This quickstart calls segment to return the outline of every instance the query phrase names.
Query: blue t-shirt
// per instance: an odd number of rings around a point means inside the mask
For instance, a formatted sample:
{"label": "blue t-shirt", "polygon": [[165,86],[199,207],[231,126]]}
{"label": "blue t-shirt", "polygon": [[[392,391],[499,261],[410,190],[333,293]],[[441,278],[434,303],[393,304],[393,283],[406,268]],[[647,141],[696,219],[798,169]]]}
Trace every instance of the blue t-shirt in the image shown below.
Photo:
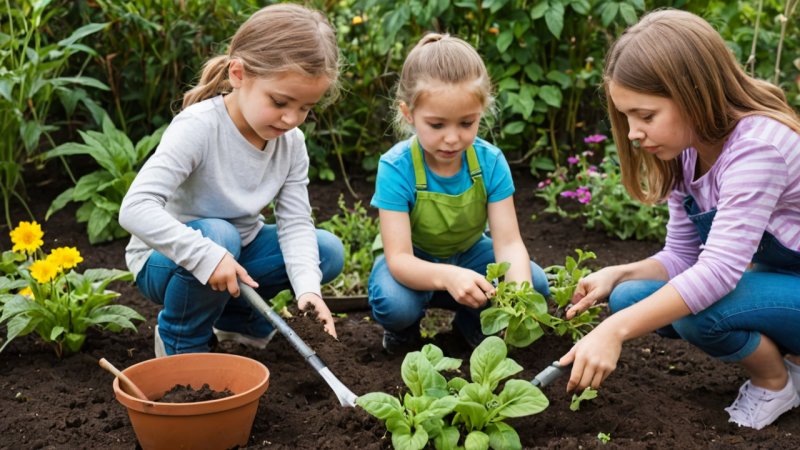
{"label": "blue t-shirt", "polygon": [[[374,207],[387,210],[402,212],[409,212],[413,209],[416,198],[415,176],[411,152],[411,138],[398,143],[381,157],[378,167],[375,192],[370,204]],[[512,195],[515,189],[508,164],[501,150],[483,139],[476,138],[473,144],[482,173],[489,203],[500,201]],[[462,193],[472,186],[473,182],[470,176],[465,152],[463,152],[460,172],[452,176],[444,177],[433,173],[424,162],[429,191],[457,195]]]}

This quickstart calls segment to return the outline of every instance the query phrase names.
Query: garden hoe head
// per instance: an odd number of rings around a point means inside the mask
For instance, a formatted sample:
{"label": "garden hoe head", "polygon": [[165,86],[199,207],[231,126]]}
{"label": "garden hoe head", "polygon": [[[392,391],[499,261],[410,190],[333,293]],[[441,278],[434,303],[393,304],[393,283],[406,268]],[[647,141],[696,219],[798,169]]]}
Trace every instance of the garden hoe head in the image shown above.
{"label": "garden hoe head", "polygon": [[254,309],[260,313],[274,326],[323,378],[334,392],[342,406],[356,407],[355,403],[357,396],[351,391],[329,370],[327,366],[312,349],[305,344],[302,340],[274,310],[269,305],[255,290],[240,281],[239,284],[241,293]]}

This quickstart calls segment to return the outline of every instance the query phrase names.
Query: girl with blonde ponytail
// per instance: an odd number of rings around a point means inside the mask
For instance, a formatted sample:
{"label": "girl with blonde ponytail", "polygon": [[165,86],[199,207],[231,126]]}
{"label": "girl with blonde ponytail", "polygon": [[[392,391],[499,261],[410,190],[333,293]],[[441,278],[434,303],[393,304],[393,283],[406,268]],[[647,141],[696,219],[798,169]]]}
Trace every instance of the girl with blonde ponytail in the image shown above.
{"label": "girl with blonde ponytail", "polygon": [[[314,308],[326,331],[335,336],[332,315],[320,296],[320,284],[335,278],[343,266],[343,246],[336,236],[314,228],[307,192],[309,161],[302,132],[297,128],[316,104],[335,98],[340,59],[334,31],[322,13],[292,4],[274,4],[256,12],[237,30],[225,55],[213,57],[205,65],[198,84],[184,95],[183,108],[168,127],[156,151],[140,171],[122,203],[119,223],[133,235],[126,251],[126,261],[143,295],[162,306],[155,332],[155,356],[208,351],[212,337],[263,348],[276,330],[239,296],[239,281],[256,289],[267,299],[282,290],[292,288],[302,309]],[[274,201],[276,225],[265,225],[260,211]]]}

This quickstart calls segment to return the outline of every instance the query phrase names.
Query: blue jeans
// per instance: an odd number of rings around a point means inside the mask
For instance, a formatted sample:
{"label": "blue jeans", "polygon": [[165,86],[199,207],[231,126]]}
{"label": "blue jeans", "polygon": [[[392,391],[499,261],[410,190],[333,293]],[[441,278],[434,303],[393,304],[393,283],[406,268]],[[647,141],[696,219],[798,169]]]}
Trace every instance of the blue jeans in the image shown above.
{"label": "blue jeans", "polygon": [[[256,337],[265,337],[274,329],[263,316],[252,309],[243,297],[234,298],[226,291],[215,291],[209,285],[200,283],[191,273],[160,253],[154,251],[137,277],[136,284],[145,297],[164,307],[158,316],[159,333],[168,354],[207,352],[212,335],[212,326],[225,331],[232,331]],[[200,219],[185,224],[193,229],[200,230],[203,236],[226,248],[260,286],[257,290],[264,299],[270,299],[283,290],[291,288],[277,237],[277,226],[265,224],[252,242],[242,248],[240,236],[234,225],[222,219]],[[328,231],[316,230],[323,283],[330,281],[341,272],[344,261],[344,251],[341,241]]]}
{"label": "blue jeans", "polygon": [[[469,308],[456,302],[447,291],[420,291],[408,288],[396,280],[390,272],[384,256],[380,255],[375,261],[369,280],[369,301],[374,319],[387,330],[397,333],[402,333],[412,327],[417,327],[427,308],[432,306],[456,311],[454,323],[463,334],[480,332],[480,314],[482,309]],[[415,256],[427,261],[454,265],[472,270],[485,275],[487,265],[495,262],[495,258],[491,238],[484,235],[479,241],[466,251],[447,258],[438,258],[414,248]],[[543,295],[549,295],[548,281],[543,270],[532,261],[531,268],[534,289]]]}
{"label": "blue jeans", "polygon": [[[661,335],[681,338],[693,344],[711,356],[727,362],[737,362],[752,354],[760,343],[761,333],[773,340],[784,353],[800,354],[800,276],[763,270],[757,266],[755,270],[745,272],[735,289],[708,308],[696,314],[684,317],[657,331]],[[656,280],[635,280],[621,283],[614,289],[609,298],[609,306],[612,312],[617,312],[646,298],[667,283]]]}

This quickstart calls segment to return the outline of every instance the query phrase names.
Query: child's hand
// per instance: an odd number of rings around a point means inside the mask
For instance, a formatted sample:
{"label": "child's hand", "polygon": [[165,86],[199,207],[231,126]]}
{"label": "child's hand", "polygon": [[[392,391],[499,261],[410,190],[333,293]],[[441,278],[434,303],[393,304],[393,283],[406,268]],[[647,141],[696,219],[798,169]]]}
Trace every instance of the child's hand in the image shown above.
{"label": "child's hand", "polygon": [[258,284],[255,280],[251,278],[247,272],[233,257],[230,253],[226,253],[209,278],[208,284],[214,291],[222,291],[226,290],[234,297],[238,297],[240,293],[238,282],[240,280],[252,288],[257,288]]}
{"label": "child's hand", "polygon": [[616,279],[608,268],[607,268],[591,274],[581,279],[578,284],[571,299],[572,305],[566,310],[566,317],[568,320],[592,306],[598,301],[607,298],[610,294],[615,284]]}
{"label": "child's hand", "polygon": [[495,294],[495,289],[493,285],[486,280],[484,276],[474,271],[451,265],[452,271],[445,281],[446,290],[457,302],[471,308],[478,308],[483,306]]}
{"label": "child's hand", "polygon": [[319,321],[323,322],[325,331],[336,339],[337,336],[332,315],[329,309],[323,300],[317,295],[313,293],[303,293],[298,299],[298,307],[302,310],[306,310],[310,306],[313,308]]}

